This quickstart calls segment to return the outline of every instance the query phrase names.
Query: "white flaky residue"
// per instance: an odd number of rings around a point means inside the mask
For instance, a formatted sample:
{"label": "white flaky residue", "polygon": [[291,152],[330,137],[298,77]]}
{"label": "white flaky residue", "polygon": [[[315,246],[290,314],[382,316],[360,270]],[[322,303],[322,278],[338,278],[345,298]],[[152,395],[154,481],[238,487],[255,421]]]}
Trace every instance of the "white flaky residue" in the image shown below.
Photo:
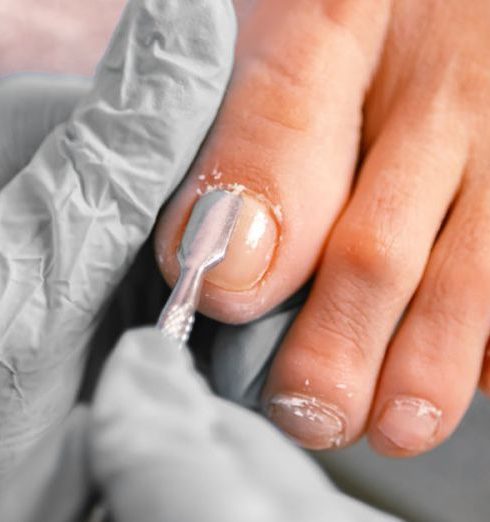
{"label": "white flaky residue", "polygon": [[325,447],[337,447],[341,445],[345,438],[345,434],[346,424],[344,416],[338,408],[333,405],[327,404],[313,397],[298,395],[286,395],[280,394],[273,397],[270,403],[270,407],[278,406],[289,411],[295,416],[303,419],[308,422],[305,426],[305,431],[311,431],[311,425],[309,428],[308,423],[318,426],[313,431],[320,429],[325,425],[326,418],[328,418],[327,424],[329,425],[329,439],[326,443]]}
{"label": "white flaky residue", "polygon": [[222,176],[222,172],[215,166],[213,169],[213,170],[210,175],[215,180],[219,180]]}
{"label": "white flaky residue", "polygon": [[[222,172],[215,167],[208,177],[205,175],[198,175],[198,179],[201,181],[205,181],[205,185],[197,188],[196,193],[200,196],[214,190],[226,190],[236,194],[240,194],[247,190],[245,186],[238,183],[226,184],[218,181],[222,176]],[[277,204],[275,205],[271,205],[267,198],[261,194],[254,193],[254,196],[265,204],[271,211],[278,223],[282,223],[283,219],[283,214],[281,205]]]}
{"label": "white flaky residue", "polygon": [[[245,186],[237,183],[229,184],[209,182],[206,182],[204,189],[199,187],[195,191],[200,195],[216,190],[225,190],[233,193],[234,194],[240,194],[246,190]],[[199,175],[198,178],[204,180]]]}
{"label": "white flaky residue", "polygon": [[415,409],[417,417],[424,417],[429,416],[439,420],[442,415],[442,411],[434,406],[433,404],[426,400],[412,397],[401,397],[393,400],[394,407],[398,409],[409,409],[413,411]]}

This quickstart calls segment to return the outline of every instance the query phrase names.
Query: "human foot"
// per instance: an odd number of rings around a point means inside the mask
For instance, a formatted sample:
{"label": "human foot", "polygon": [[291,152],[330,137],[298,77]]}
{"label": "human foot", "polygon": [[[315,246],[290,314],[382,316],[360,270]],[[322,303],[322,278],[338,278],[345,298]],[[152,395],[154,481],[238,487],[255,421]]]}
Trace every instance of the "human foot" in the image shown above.
{"label": "human foot", "polygon": [[[298,288],[317,269],[313,290],[277,354],[264,393],[265,408],[273,420],[305,446],[317,449],[351,444],[368,429],[370,441],[379,452],[397,456],[414,455],[441,443],[455,428],[471,400],[480,372],[489,325],[490,273],[486,265],[490,187],[485,170],[490,158],[484,146],[489,134],[490,53],[485,21],[490,18],[490,7],[482,0],[467,10],[456,1],[415,5],[407,0],[394,3],[294,1],[285,10],[283,1],[261,0],[243,19],[234,80],[213,132],[186,183],[161,221],[156,246],[170,283],[176,278],[175,249],[193,201],[206,186],[245,187],[246,197],[255,197],[255,215],[265,232],[255,251],[246,252],[247,233],[236,239],[230,256],[241,261],[221,268],[221,274],[206,286],[201,309],[214,317],[233,322],[246,321],[263,313]],[[339,217],[349,192],[355,165],[362,104],[364,100],[363,161],[352,197]],[[484,368],[481,383],[490,389],[490,369]],[[375,76],[367,99],[363,96],[374,72]]]}

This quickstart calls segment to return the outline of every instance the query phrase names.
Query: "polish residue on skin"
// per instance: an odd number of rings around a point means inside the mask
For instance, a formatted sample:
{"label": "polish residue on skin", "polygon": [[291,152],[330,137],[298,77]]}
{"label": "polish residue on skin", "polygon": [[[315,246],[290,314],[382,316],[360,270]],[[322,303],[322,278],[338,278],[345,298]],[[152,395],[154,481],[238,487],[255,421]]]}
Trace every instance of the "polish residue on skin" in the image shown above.
{"label": "polish residue on skin", "polygon": [[[226,184],[218,181],[222,178],[223,174],[216,165],[207,177],[204,173],[197,176],[199,181],[204,182],[204,186],[200,186],[196,190],[197,195],[201,196],[206,193],[215,190],[226,190],[236,194],[240,194],[243,192],[248,190],[244,185],[237,183]],[[281,204],[272,205],[268,199],[264,195],[253,192],[254,196],[265,204],[270,210],[279,224],[283,222],[283,214]],[[279,236],[279,241],[282,239]]]}
{"label": "polish residue on skin", "polygon": [[350,391],[347,391],[348,387],[347,384],[343,383],[338,383],[333,386],[337,389],[345,391],[345,396],[350,399],[351,398],[354,396],[354,392]]}

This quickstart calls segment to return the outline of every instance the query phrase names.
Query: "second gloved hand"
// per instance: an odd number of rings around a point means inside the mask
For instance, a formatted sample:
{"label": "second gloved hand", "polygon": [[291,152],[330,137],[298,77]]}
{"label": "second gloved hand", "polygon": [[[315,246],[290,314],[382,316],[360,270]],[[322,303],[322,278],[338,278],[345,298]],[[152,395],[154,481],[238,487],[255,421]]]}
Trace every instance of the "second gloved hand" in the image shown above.
{"label": "second gloved hand", "polygon": [[118,343],[102,374],[93,406],[75,409],[55,437],[46,438],[19,469],[0,496],[4,522],[56,522],[79,521],[95,480],[102,489],[104,502],[116,522],[298,522],[387,522],[393,519],[338,492],[316,464],[267,421],[256,414],[215,396],[195,370],[187,349],[179,350],[175,342],[163,336],[153,327],[127,332]]}
{"label": "second gloved hand", "polygon": [[212,394],[204,380],[195,373],[187,350],[178,350],[177,345],[152,328],[129,331],[119,342],[102,375],[91,416],[89,452],[96,476],[103,488],[111,511],[117,522],[197,521],[204,522],[318,522],[326,520],[376,522],[394,520],[345,496],[334,489],[322,472],[302,451],[295,447],[267,421],[257,415]]}
{"label": "second gloved hand", "polygon": [[[67,122],[62,124],[45,140],[28,165],[19,172],[15,170],[16,162],[7,157],[1,160],[0,225],[0,441],[0,476],[8,473],[27,450],[67,414],[77,392],[88,342],[102,316],[102,309],[132,262],[137,251],[152,229],[159,209],[185,174],[215,116],[231,71],[235,26],[233,10],[230,0],[133,0],[128,5],[108,50],[99,68],[92,90],[82,100]],[[19,123],[11,113],[1,124],[14,121],[2,134],[0,152],[8,156],[19,145],[10,143],[9,134]],[[0,112],[9,114],[9,106],[1,106]]]}

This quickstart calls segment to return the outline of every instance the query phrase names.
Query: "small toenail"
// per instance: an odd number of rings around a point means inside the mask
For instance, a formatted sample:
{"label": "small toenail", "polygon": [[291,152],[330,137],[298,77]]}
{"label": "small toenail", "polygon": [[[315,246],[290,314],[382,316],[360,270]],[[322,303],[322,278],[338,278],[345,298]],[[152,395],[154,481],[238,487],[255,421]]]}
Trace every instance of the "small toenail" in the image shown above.
{"label": "small toenail", "polygon": [[392,443],[399,448],[410,451],[419,451],[427,448],[433,441],[437,433],[439,427],[442,414],[441,410],[437,408],[430,402],[419,398],[402,396],[389,401],[383,412],[377,425],[382,434]]}
{"label": "small toenail", "polygon": [[345,416],[333,405],[327,404],[314,397],[298,394],[277,394],[268,402],[267,415],[277,426],[298,443],[309,449],[326,449],[341,446],[345,439]]}

